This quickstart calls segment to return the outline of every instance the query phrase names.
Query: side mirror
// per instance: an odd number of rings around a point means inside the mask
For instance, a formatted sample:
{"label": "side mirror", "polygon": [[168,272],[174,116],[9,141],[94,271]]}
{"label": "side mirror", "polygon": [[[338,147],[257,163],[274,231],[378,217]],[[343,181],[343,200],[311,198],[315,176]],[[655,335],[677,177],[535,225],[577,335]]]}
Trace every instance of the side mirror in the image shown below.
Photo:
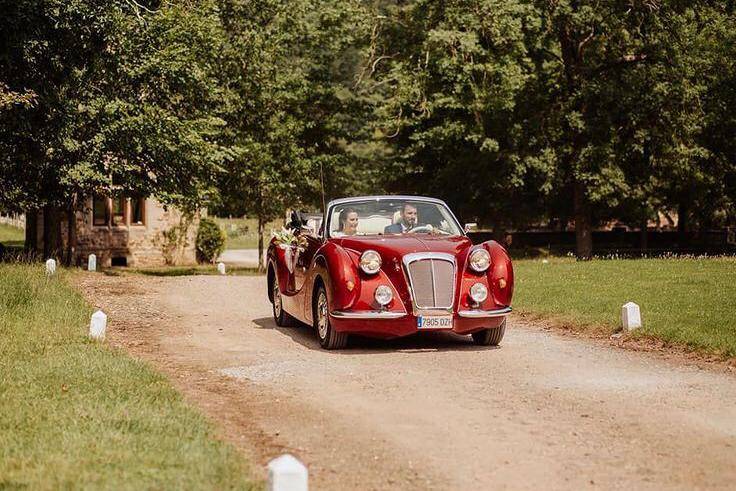
{"label": "side mirror", "polygon": [[464,224],[464,231],[467,233],[473,232],[477,232],[478,228],[478,227],[477,223],[473,222],[469,223]]}

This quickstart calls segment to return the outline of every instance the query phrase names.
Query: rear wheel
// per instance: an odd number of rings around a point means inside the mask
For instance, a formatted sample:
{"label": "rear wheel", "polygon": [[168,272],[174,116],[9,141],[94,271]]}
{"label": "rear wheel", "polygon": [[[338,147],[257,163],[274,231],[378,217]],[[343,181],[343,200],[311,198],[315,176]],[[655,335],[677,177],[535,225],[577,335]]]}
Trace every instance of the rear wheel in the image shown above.
{"label": "rear wheel", "polygon": [[289,314],[283,309],[282,298],[278,284],[278,280],[274,276],[273,280],[272,293],[273,301],[272,305],[273,309],[273,317],[278,327],[288,327],[297,325],[296,319]]}
{"label": "rear wheel", "polygon": [[499,345],[505,334],[506,320],[505,318],[499,327],[485,329],[471,334],[475,344],[483,346],[495,346]]}
{"label": "rear wheel", "polygon": [[348,334],[335,331],[331,324],[329,317],[329,305],[327,295],[324,286],[320,285],[317,291],[314,302],[314,326],[318,334],[320,345],[325,349],[339,349],[344,348],[347,344]]}

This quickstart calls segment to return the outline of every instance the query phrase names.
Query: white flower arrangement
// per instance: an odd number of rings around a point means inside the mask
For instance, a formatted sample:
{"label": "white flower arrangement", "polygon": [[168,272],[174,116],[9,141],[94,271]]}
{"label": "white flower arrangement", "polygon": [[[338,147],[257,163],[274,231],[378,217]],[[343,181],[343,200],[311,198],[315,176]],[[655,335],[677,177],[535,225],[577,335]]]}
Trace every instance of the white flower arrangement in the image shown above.
{"label": "white flower arrangement", "polygon": [[275,244],[280,248],[284,250],[284,257],[286,264],[288,270],[293,273],[298,255],[302,252],[306,250],[307,242],[305,236],[297,235],[293,229],[282,227],[281,231],[274,231],[272,232]]}
{"label": "white flower arrangement", "polygon": [[275,244],[284,249],[290,249],[295,248],[299,252],[306,250],[307,244],[306,236],[301,235],[297,235],[294,230],[294,229],[282,227],[281,231],[273,231],[272,234],[275,240]]}

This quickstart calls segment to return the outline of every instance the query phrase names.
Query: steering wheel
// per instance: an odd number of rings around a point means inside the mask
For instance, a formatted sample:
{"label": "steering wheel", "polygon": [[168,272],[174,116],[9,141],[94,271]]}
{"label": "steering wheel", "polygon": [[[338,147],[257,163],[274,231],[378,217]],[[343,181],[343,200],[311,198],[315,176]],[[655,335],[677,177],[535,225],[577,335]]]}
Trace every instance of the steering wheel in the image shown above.
{"label": "steering wheel", "polygon": [[424,225],[418,226],[410,230],[409,233],[418,233],[416,232],[423,233],[439,233],[449,235],[449,233],[437,227],[432,226],[431,224]]}

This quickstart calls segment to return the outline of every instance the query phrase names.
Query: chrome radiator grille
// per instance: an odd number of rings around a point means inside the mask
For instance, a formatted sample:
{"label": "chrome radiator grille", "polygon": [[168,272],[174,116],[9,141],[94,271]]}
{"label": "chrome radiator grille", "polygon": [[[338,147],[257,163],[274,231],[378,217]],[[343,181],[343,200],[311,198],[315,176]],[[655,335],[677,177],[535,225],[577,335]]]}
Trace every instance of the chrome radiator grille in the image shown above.
{"label": "chrome radiator grille", "polygon": [[424,254],[419,253],[407,255],[404,260],[410,285],[413,301],[416,308],[423,309],[451,309],[454,302],[455,265],[452,256],[441,254]]}

